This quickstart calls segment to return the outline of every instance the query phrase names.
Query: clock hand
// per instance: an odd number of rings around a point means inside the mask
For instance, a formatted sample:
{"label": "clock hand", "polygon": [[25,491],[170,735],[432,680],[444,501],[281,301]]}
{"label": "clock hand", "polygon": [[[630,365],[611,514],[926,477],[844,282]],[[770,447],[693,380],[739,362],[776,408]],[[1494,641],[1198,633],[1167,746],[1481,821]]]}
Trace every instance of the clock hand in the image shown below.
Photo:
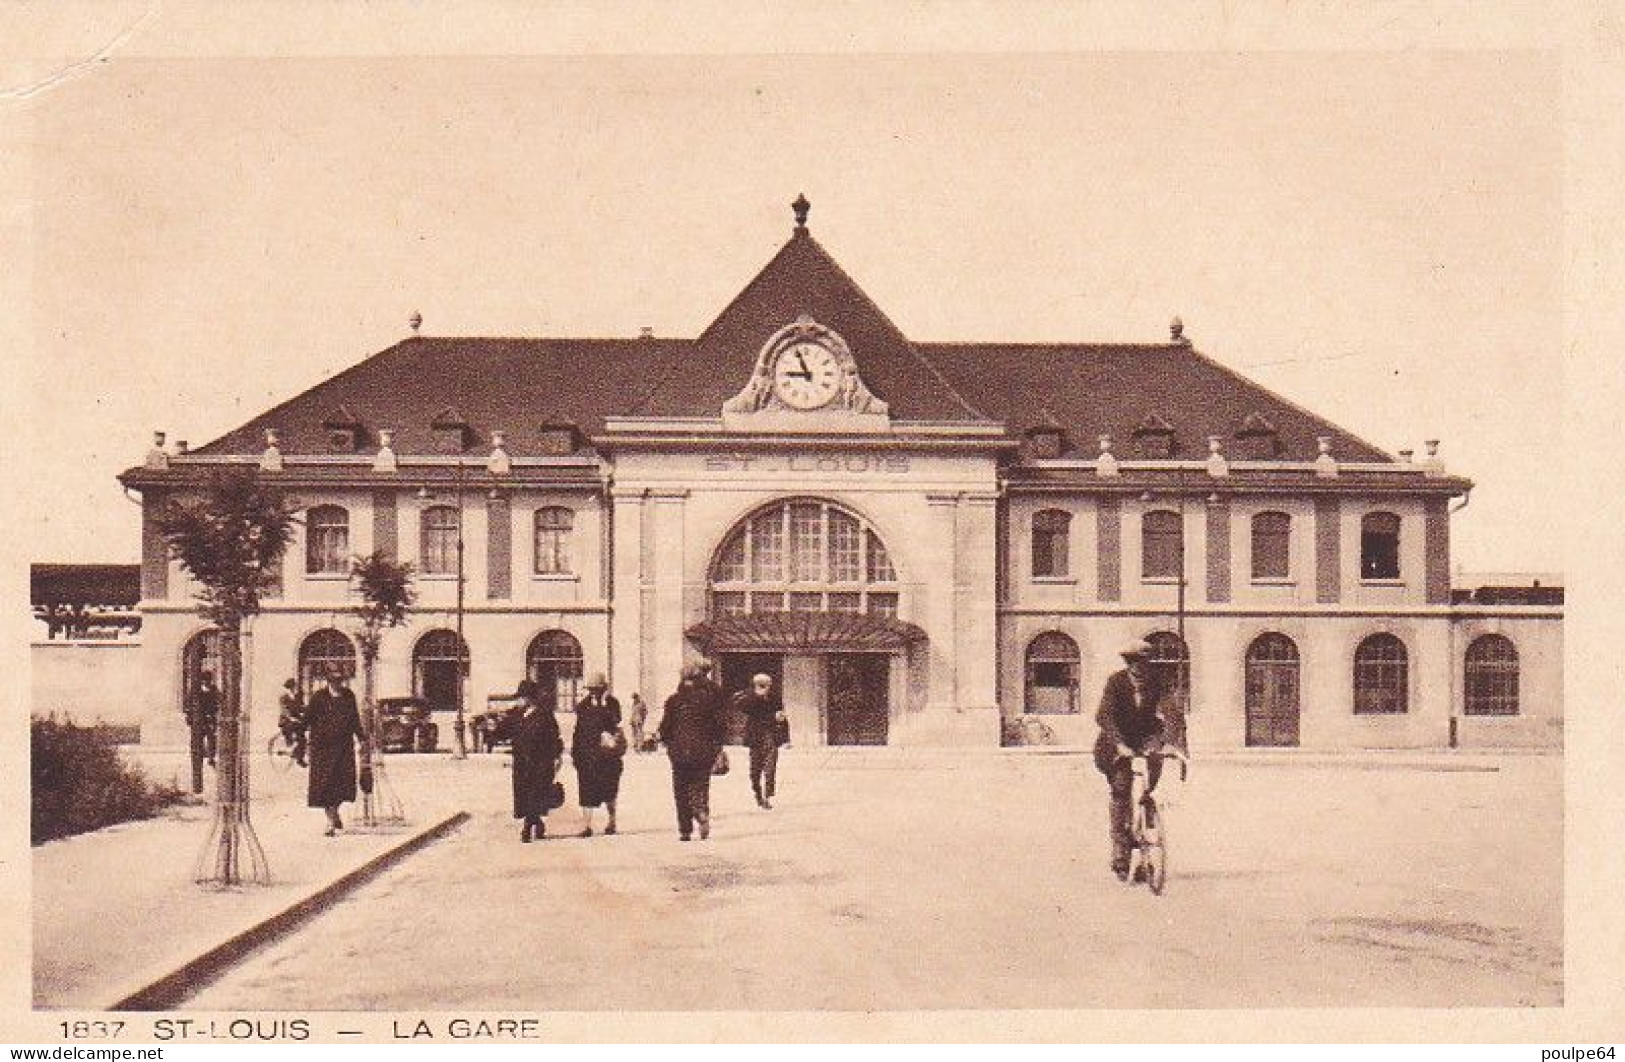
{"label": "clock hand", "polygon": [[797,357],[801,370],[799,373],[793,373],[788,375],[798,376],[810,382],[812,379],[812,373],[805,359],[805,355],[797,350]]}

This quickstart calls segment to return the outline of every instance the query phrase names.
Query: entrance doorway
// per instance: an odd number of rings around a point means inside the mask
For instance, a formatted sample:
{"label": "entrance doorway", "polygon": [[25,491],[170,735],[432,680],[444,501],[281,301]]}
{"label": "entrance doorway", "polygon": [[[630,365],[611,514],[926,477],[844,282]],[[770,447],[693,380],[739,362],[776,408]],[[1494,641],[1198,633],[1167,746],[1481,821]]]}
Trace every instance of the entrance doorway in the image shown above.
{"label": "entrance doorway", "polygon": [[1289,637],[1276,633],[1267,633],[1256,639],[1247,651],[1245,687],[1246,745],[1257,747],[1296,747],[1299,743],[1299,657],[1296,645]]}
{"label": "entrance doorway", "polygon": [[826,725],[827,743],[831,745],[886,745],[889,733],[889,695],[890,659],[888,655],[873,653],[833,653],[826,656]]}
{"label": "entrance doorway", "polygon": [[436,630],[424,635],[414,647],[414,693],[436,711],[456,711],[461,696],[460,658],[466,662],[467,650],[454,631]]}
{"label": "entrance doorway", "polygon": [[754,674],[763,673],[772,676],[775,691],[784,697],[783,672],[783,655],[778,653],[748,653],[729,652],[720,654],[720,681],[727,698],[725,713],[726,731],[725,742],[742,746],[745,742],[745,718],[743,713],[732,708],[735,693],[748,690]]}

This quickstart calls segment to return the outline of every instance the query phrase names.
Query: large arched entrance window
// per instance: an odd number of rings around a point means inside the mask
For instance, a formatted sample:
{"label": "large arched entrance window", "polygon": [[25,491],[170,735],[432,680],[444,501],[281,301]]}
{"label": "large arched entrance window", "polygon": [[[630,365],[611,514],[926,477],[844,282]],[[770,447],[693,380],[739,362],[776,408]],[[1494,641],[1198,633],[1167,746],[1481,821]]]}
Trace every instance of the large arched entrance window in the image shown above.
{"label": "large arched entrance window", "polygon": [[298,678],[303,690],[309,691],[322,685],[329,666],[337,666],[347,681],[353,680],[356,673],[356,653],[353,643],[345,634],[335,629],[329,628],[310,633],[300,645],[298,655]]}
{"label": "large arched entrance window", "polygon": [[1513,716],[1519,713],[1519,662],[1516,648],[1510,639],[1500,634],[1485,634],[1474,639],[1467,648],[1465,662],[1465,715]]}
{"label": "large arched entrance window", "polygon": [[526,676],[540,685],[543,697],[552,692],[558,711],[572,711],[579,698],[584,659],[580,643],[573,635],[561,630],[549,630],[537,635],[528,646],[526,656]]}
{"label": "large arched entrance window", "polygon": [[415,645],[413,655],[413,673],[414,695],[426,701],[433,710],[456,711],[460,690],[459,660],[467,661],[467,643],[461,643],[456,631],[441,629],[426,633]]}
{"label": "large arched entrance window", "polygon": [[1048,631],[1037,635],[1029,645],[1026,654],[1026,698],[1025,709],[1027,713],[1050,714],[1076,713],[1079,709],[1080,655],[1076,642],[1066,634],[1056,631]]}
{"label": "large arched entrance window", "polygon": [[886,547],[866,521],[840,506],[819,499],[795,499],[769,505],[746,518],[726,538],[714,561],[710,581],[712,616],[792,612],[841,612],[896,617],[899,607],[897,576]]}
{"label": "large arched entrance window", "polygon": [[1295,643],[1285,635],[1271,632],[1260,635],[1247,649],[1245,667],[1246,745],[1251,746],[1297,746],[1299,741],[1299,654]]}

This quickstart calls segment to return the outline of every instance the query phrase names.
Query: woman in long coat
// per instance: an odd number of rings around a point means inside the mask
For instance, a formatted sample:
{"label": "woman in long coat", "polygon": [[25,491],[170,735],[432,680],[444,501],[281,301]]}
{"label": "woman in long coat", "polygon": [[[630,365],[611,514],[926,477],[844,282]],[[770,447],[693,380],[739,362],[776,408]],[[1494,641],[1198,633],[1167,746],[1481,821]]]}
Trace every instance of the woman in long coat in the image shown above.
{"label": "woman in long coat", "polygon": [[357,794],[356,742],[364,735],[354,692],[343,685],[345,674],[336,666],[330,666],[326,674],[326,686],[312,695],[305,710],[305,721],[309,775],[307,799],[308,806],[323,809],[327,817],[326,835],[331,837],[344,828],[338,810],[342,803],[355,801]]}
{"label": "woman in long coat", "polygon": [[563,744],[551,700],[544,704],[537,684],[529,679],[520,683],[514,697],[523,700],[520,717],[513,726],[512,755],[513,815],[523,821],[521,841],[525,843],[546,835],[544,816],[554,806],[550,798],[563,750]]}
{"label": "woman in long coat", "polygon": [[580,805],[584,821],[580,837],[592,837],[593,810],[601,804],[607,808],[608,818],[604,833],[611,836],[617,832],[616,805],[623,768],[623,758],[627,745],[620,730],[621,712],[618,700],[608,693],[608,680],[601,674],[594,674],[588,682],[588,694],[575,707],[576,717],[571,746],[572,759],[578,776]]}

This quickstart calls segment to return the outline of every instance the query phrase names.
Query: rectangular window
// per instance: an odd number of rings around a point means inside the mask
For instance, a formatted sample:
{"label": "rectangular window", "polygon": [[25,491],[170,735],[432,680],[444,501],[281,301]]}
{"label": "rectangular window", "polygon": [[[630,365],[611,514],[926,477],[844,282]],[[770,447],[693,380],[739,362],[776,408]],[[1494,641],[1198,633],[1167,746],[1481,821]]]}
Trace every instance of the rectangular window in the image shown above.
{"label": "rectangular window", "polygon": [[829,581],[838,583],[861,581],[861,566],[860,526],[856,520],[846,514],[831,510],[829,514],[829,560],[830,564]]}
{"label": "rectangular window", "polygon": [[755,592],[750,595],[750,612],[755,613],[776,613],[785,611],[785,594],[777,592]]}
{"label": "rectangular window", "polygon": [[311,574],[342,574],[348,570],[348,528],[347,515],[340,509],[337,517],[313,518],[307,529],[307,572]]}
{"label": "rectangular window", "polygon": [[742,592],[716,592],[713,597],[714,611],[720,615],[737,615],[746,613],[746,595]]}
{"label": "rectangular window", "polygon": [[815,592],[795,592],[790,594],[790,612],[818,612],[822,610],[823,602],[823,594]]}
{"label": "rectangular window", "polygon": [[537,510],[535,517],[534,571],[538,574],[568,574],[571,570],[569,543],[573,524],[573,510],[561,507],[549,507]]}
{"label": "rectangular window", "polygon": [[1268,512],[1255,515],[1252,520],[1252,578],[1256,580],[1287,579],[1289,575],[1290,518],[1285,513]]}
{"label": "rectangular window", "polygon": [[899,600],[897,594],[871,592],[868,596],[868,612],[872,615],[891,618],[895,618],[898,614]]}
{"label": "rectangular window", "polygon": [[862,594],[854,592],[833,592],[828,595],[829,602],[828,607],[829,612],[857,613],[862,611]]}
{"label": "rectangular window", "polygon": [[750,527],[752,581],[779,582],[784,579],[784,528],[779,511],[752,520]]}
{"label": "rectangular window", "polygon": [[1396,514],[1379,512],[1367,514],[1361,521],[1361,578],[1382,580],[1400,578],[1400,519]]}
{"label": "rectangular window", "polygon": [[424,511],[421,539],[421,564],[423,573],[431,575],[449,575],[457,573],[458,510],[448,506],[437,506]]}
{"label": "rectangular window", "polygon": [[806,583],[822,581],[822,535],[823,511],[819,505],[800,503],[790,507],[790,564],[789,581]]}
{"label": "rectangular window", "polygon": [[1060,510],[1044,510],[1034,514],[1032,528],[1032,570],[1035,578],[1059,578],[1069,576],[1069,542],[1070,514]]}
{"label": "rectangular window", "polygon": [[1146,579],[1180,579],[1183,574],[1183,538],[1181,517],[1173,511],[1154,511],[1144,514],[1142,525],[1142,577]]}

